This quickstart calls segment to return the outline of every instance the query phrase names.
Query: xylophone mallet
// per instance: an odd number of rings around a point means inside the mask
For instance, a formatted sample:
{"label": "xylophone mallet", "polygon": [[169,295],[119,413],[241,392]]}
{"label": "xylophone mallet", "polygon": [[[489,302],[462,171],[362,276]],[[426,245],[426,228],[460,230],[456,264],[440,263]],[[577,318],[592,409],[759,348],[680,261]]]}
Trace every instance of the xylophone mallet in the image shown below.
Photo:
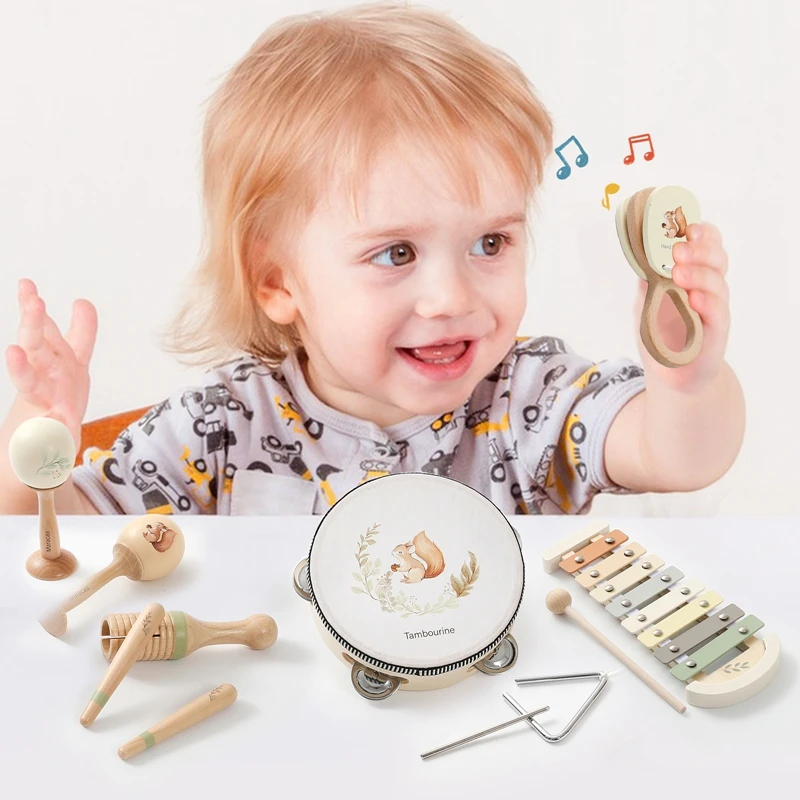
{"label": "xylophone mallet", "polygon": [[560,615],[564,614],[574,621],[597,640],[604,647],[623,663],[631,671],[651,689],[681,714],[685,712],[686,706],[666,690],[613,643],[595,628],[576,611],[571,606],[572,599],[570,593],[563,589],[552,589],[546,596],[545,603],[548,610],[555,614]]}
{"label": "xylophone mallet", "polygon": [[113,579],[120,577],[126,577],[134,581],[142,580],[147,581],[161,578],[173,570],[180,563],[185,551],[185,538],[179,526],[167,515],[147,514],[128,523],[120,534],[113,548],[113,560],[107,567],[90,577],[84,586],[69,596],[60,606],[40,617],[39,622],[46,631],[56,637],[62,636],[67,628],[67,613],[83,602]]}
{"label": "xylophone mallet", "polygon": [[105,673],[102,681],[85,708],[80,718],[80,723],[87,728],[96,718],[146,646],[148,642],[163,620],[165,613],[164,607],[156,602],[147,606],[138,617],[135,625]]}
{"label": "xylophone mallet", "polygon": [[121,746],[118,750],[118,754],[121,759],[126,760],[208,718],[231,705],[237,698],[237,690],[231,684],[223,684],[202,695],[184,706],[140,735]]}
{"label": "xylophone mallet", "polygon": [[[245,645],[254,650],[263,650],[272,646],[277,638],[277,626],[274,619],[266,614],[255,614],[241,621],[229,622],[207,622],[198,620],[182,611],[168,611],[152,641],[140,656],[142,661],[176,660],[187,657],[200,648],[213,645],[230,644]],[[108,661],[112,660],[134,623],[137,615],[130,613],[106,615],[101,626],[101,639],[103,655]]]}

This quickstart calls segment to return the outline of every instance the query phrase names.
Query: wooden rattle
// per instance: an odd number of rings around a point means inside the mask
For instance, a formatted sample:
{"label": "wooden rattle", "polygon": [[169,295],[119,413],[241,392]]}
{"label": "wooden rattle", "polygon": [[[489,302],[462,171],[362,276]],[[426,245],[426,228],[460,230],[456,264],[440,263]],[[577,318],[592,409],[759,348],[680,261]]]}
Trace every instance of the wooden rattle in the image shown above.
{"label": "wooden rattle", "polygon": [[34,417],[22,423],[13,433],[9,442],[9,461],[18,479],[37,493],[38,499],[40,548],[26,560],[26,569],[30,575],[41,580],[60,580],[72,574],[78,565],[74,555],[60,546],[60,537],[54,502],[54,491],[69,478],[73,468],[76,452],[75,443],[67,427],[57,420],[45,417]]}
{"label": "wooden rattle", "polygon": [[[675,284],[671,277],[673,266],[672,249],[675,241],[685,241],[687,225],[701,221],[699,205],[692,193],[678,185],[641,190],[625,200],[618,206],[615,217],[617,234],[623,251],[630,266],[648,285],[642,311],[640,334],[646,349],[657,362],[668,367],[684,366],[694,360],[700,351],[703,337],[702,323],[697,313],[690,307],[687,292]],[[682,351],[673,351],[662,341],[656,324],[658,311],[665,294],[671,298],[686,327],[686,339]]]}
{"label": "wooden rattle", "polygon": [[81,724],[85,727],[91,725],[139,656],[163,620],[165,613],[164,607],[156,602],[147,606],[139,616],[134,627],[106,672],[102,682],[89,701],[80,718]]}
{"label": "wooden rattle", "polygon": [[[759,638],[754,635],[765,625],[760,619],[731,603],[724,605],[723,597],[697,580],[684,578],[684,572],[675,566],[664,567],[664,560],[618,530],[611,530],[607,523],[592,522],[549,548],[542,555],[544,570],[549,573],[560,571],[572,576],[578,585],[588,590],[590,596],[651,652],[658,662],[669,667],[671,675],[686,685],[685,696],[690,705],[708,708],[720,708],[741,702],[755,695],[771,682],[779,667],[780,643],[775,633]],[[550,600],[556,605],[563,602],[563,593]],[[575,612],[567,607],[570,616],[575,619]]]}
{"label": "wooden rattle", "polygon": [[572,599],[569,593],[563,589],[553,589],[547,594],[545,602],[548,610],[557,615],[565,615],[574,621],[597,640],[602,646],[610,652],[651,689],[681,714],[686,711],[686,706],[669,693],[614,644],[589,623],[577,612],[571,606]]}
{"label": "wooden rattle", "polygon": [[123,576],[135,581],[142,580],[149,581],[163,577],[174,569],[182,559],[185,549],[185,538],[181,530],[170,516],[147,514],[132,521],[121,532],[113,549],[113,561],[106,567],[92,576],[82,588],[73,593],[59,606],[39,619],[40,624],[50,634],[57,637],[62,636],[67,628],[67,612],[76,607],[113,579]]}
{"label": "wooden rattle", "polygon": [[237,689],[229,684],[222,684],[185,705],[169,716],[132,740],[118,748],[118,754],[121,759],[126,760],[208,718],[231,705],[238,697]]}
{"label": "wooden rattle", "polygon": [[[255,650],[268,649],[277,640],[277,628],[274,618],[265,614],[256,614],[238,622],[208,622],[200,621],[181,611],[169,611],[158,629],[139,656],[141,661],[178,660],[192,654],[195,650],[210,645],[233,644],[245,645]],[[113,659],[133,627],[138,615],[131,613],[110,614],[102,621],[101,638],[103,655],[109,662]]]}

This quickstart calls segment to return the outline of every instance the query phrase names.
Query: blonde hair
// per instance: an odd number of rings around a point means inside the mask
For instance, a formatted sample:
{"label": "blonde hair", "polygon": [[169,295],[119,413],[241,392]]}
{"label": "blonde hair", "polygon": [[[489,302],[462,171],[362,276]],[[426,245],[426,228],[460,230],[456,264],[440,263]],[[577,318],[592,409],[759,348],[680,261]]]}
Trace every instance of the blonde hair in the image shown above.
{"label": "blonde hair", "polygon": [[207,219],[203,259],[191,279],[185,304],[169,330],[166,347],[186,362],[218,364],[245,352],[274,366],[301,343],[293,326],[279,326],[267,318],[256,302],[256,287],[268,278],[275,282],[291,262],[290,233],[298,231],[335,176],[349,186],[352,205],[374,158],[386,144],[403,143],[436,158],[473,204],[480,196],[470,148],[481,143],[497,154],[531,199],[541,181],[544,158],[552,146],[552,122],[519,66],[505,54],[487,45],[440,11],[402,3],[368,3],[325,14],[319,12],[285,17],[267,29],[233,68],[210,100],[203,136],[203,197]]}

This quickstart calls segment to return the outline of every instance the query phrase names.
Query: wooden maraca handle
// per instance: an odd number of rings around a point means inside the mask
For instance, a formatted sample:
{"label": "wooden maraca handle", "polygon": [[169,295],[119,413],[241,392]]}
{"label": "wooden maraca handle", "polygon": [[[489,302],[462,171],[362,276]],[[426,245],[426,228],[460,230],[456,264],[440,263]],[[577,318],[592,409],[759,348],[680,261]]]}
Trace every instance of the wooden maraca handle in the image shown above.
{"label": "wooden maraca handle", "polygon": [[127,759],[210,717],[231,705],[238,698],[237,690],[231,684],[222,684],[187,704],[134,739],[121,746],[118,750],[118,754],[121,759]]}
{"label": "wooden maraca handle", "polygon": [[139,616],[133,630],[128,635],[119,651],[109,667],[100,685],[87,705],[80,719],[81,725],[89,726],[96,718],[131,667],[136,661],[149,640],[158,628],[165,616],[165,608],[156,602],[147,606]]}
{"label": "wooden maraca handle", "polygon": [[[666,278],[651,270],[648,276],[648,287],[643,306],[640,328],[640,334],[647,350],[658,363],[668,367],[684,366],[694,360],[701,349],[703,338],[703,326],[699,316],[689,304],[687,293],[670,279]],[[658,310],[666,295],[671,298],[681,317],[686,328],[686,341],[682,351],[673,351],[665,345],[659,333],[657,325]]]}
{"label": "wooden maraca handle", "polygon": [[119,553],[109,565],[89,578],[84,586],[74,592],[55,608],[42,615],[38,620],[40,624],[47,632],[56,637],[63,636],[67,628],[67,620],[66,613],[81,604],[113,579],[124,576],[130,576],[130,559]]}
{"label": "wooden maraca handle", "polygon": [[274,643],[277,637],[277,627],[274,619],[267,614],[255,614],[243,620],[234,622],[207,622],[198,620],[186,615],[189,631],[193,636],[187,655],[202,647],[213,645],[229,644],[246,645],[252,649],[261,650],[266,649]]}
{"label": "wooden maraca handle", "polygon": [[55,507],[53,488],[44,490],[37,490],[39,510],[39,538],[41,555],[46,559],[57,559],[61,555],[60,536]]}

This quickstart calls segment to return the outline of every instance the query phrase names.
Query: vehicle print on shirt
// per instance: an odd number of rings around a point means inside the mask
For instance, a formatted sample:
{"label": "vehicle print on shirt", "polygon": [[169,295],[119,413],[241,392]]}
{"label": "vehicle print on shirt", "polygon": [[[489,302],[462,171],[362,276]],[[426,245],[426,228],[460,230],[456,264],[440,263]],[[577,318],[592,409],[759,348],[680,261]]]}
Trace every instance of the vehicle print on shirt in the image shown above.
{"label": "vehicle print on shirt", "polygon": [[267,453],[274,464],[288,465],[290,470],[304,479],[311,481],[313,478],[310,471],[301,457],[304,445],[298,440],[284,444],[276,435],[261,436],[261,448]]}
{"label": "vehicle print on shirt", "polygon": [[450,430],[455,430],[457,427],[457,419],[454,411],[450,411],[443,414],[431,423],[430,428],[434,435],[437,441]]}
{"label": "vehicle print on shirt", "polygon": [[271,374],[271,370],[267,365],[254,361],[246,361],[237,365],[231,372],[230,377],[232,381],[243,382],[248,380],[252,374],[261,377],[266,377]]}
{"label": "vehicle print on shirt", "polygon": [[459,447],[457,444],[452,452],[446,453],[442,450],[435,451],[430,457],[429,461],[421,467],[422,472],[447,477],[450,473]]}
{"label": "vehicle print on shirt", "polygon": [[[490,415],[491,405],[485,407],[469,414],[466,418],[465,427],[472,432],[475,437],[494,432],[502,432],[508,430],[510,426],[508,412],[504,413],[499,422],[491,422]],[[509,393],[504,393],[504,397]]]}
{"label": "vehicle print on shirt", "polygon": [[301,435],[307,435],[314,440],[319,440],[323,433],[324,427],[323,423],[308,417],[304,422],[299,411],[292,401],[282,402],[280,396],[276,395],[273,399],[276,407],[280,409],[280,413],[281,419],[285,419],[287,427],[293,425],[292,432]]}
{"label": "vehicle print on shirt", "polygon": [[626,365],[611,376],[593,391],[592,398],[594,399],[605,389],[609,386],[627,382],[644,376],[644,369],[638,365]]}
{"label": "vehicle print on shirt", "polygon": [[543,491],[554,490],[558,498],[553,500],[564,513],[570,513],[573,506],[564,483],[557,473],[555,458],[557,451],[557,445],[551,444],[544,448],[542,455],[533,475],[533,483]]}
{"label": "vehicle print on shirt", "polygon": [[391,474],[391,464],[385,461],[377,459],[365,459],[360,462],[360,467],[364,474],[358,484],[362,484],[372,479],[385,476]]}
{"label": "vehicle print on shirt", "polygon": [[[213,477],[209,471],[206,460],[202,458],[192,459],[190,448],[184,445],[180,460],[184,463],[183,469],[188,479],[185,483],[190,486],[190,491],[204,508],[208,508],[213,502],[213,496],[210,492],[210,483]],[[204,489],[205,483],[209,485]]]}
{"label": "vehicle print on shirt", "polygon": [[204,417],[195,419],[193,426],[193,430],[197,436],[206,438],[206,449],[208,453],[222,451],[227,452],[229,449],[237,444],[237,439],[234,431],[230,430],[226,425],[218,420],[210,420],[206,421]]}
{"label": "vehicle print on shirt", "polygon": [[376,458],[404,459],[407,453],[409,445],[408,441],[404,440],[396,442],[389,440],[379,442],[373,440],[373,447],[371,455]]}
{"label": "vehicle print on shirt", "polygon": [[[232,491],[233,480],[238,467],[234,464],[229,462],[225,464],[222,472],[223,478],[223,494],[230,494]],[[209,485],[209,491],[212,497],[218,500],[218,479],[216,475],[211,478]],[[272,472],[271,468],[263,464],[266,472]],[[254,462],[248,469],[255,468],[253,464],[261,462]]]}
{"label": "vehicle print on shirt", "polygon": [[133,448],[133,440],[129,428],[124,428],[118,435],[115,441],[115,446],[119,443],[122,447],[122,453],[127,454]]}
{"label": "vehicle print on shirt", "polygon": [[542,515],[542,508],[546,498],[533,482],[530,484],[527,489],[523,489],[519,482],[513,482],[510,486],[510,493],[516,504],[515,513],[523,515]]}
{"label": "vehicle print on shirt", "polygon": [[320,464],[316,470],[316,475],[320,482],[319,488],[325,500],[329,506],[333,506],[337,502],[337,498],[328,479],[333,474],[342,472],[342,470],[329,464]]}
{"label": "vehicle print on shirt", "polygon": [[580,446],[585,441],[587,434],[586,427],[577,414],[571,413],[567,420],[562,433],[560,445],[564,453],[565,461],[574,473],[578,475],[583,483],[587,480],[588,468],[581,454]]}
{"label": "vehicle print on shirt", "polygon": [[202,391],[192,390],[185,391],[181,397],[181,403],[195,420],[212,413],[218,408],[224,408],[231,411],[240,411],[246,420],[253,420],[253,411],[248,409],[242,401],[235,397],[224,383],[219,383],[203,387]]}
{"label": "vehicle print on shirt", "polygon": [[84,462],[93,465],[99,465],[101,469],[101,482],[108,481],[117,485],[125,485],[125,481],[118,472],[118,461],[114,454],[113,450],[100,450],[96,448],[87,448],[84,454]]}
{"label": "vehicle print on shirt", "polygon": [[600,379],[601,375],[600,374],[598,364],[594,364],[581,374],[572,385],[575,388],[582,390],[593,383]]}
{"label": "vehicle print on shirt", "polygon": [[138,420],[137,425],[146,435],[150,436],[155,429],[154,422],[164,411],[172,409],[169,398],[148,410],[142,418]]}
{"label": "vehicle print on shirt", "polygon": [[518,459],[517,441],[515,440],[512,448],[501,449],[496,437],[489,438],[488,448],[491,462],[490,473],[490,477],[493,482],[498,483],[506,482],[506,467],[504,463]]}
{"label": "vehicle print on shirt", "polygon": [[132,467],[134,487],[140,491],[145,509],[151,513],[158,513],[169,514],[173,513],[173,504],[181,511],[187,511],[191,506],[189,498],[176,490],[163,475],[158,472],[157,465],[151,460],[144,460],[138,459]]}
{"label": "vehicle print on shirt", "polygon": [[524,427],[528,432],[537,433],[541,431],[545,421],[549,418],[547,413],[553,406],[559,394],[559,388],[552,384],[566,372],[566,366],[560,365],[545,373],[543,388],[533,403],[523,408]]}

